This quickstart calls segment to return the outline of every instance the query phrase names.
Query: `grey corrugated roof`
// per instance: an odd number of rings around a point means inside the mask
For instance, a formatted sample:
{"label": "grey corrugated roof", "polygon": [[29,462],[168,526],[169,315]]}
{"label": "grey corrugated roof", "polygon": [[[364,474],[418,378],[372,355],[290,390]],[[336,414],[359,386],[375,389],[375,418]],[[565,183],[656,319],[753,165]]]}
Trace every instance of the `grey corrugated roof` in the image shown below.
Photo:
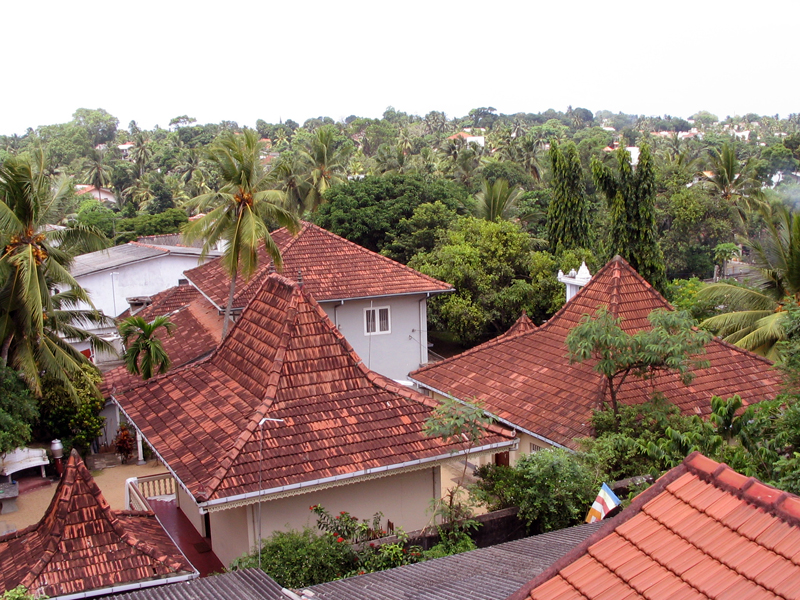
{"label": "grey corrugated roof", "polygon": [[[77,277],[99,271],[115,268],[126,264],[148,259],[158,256],[168,254],[191,255],[200,256],[201,249],[192,247],[143,244],[134,242],[129,243],[90,253],[77,256],[74,261],[70,271],[73,277]],[[209,257],[219,256],[219,252],[212,251],[208,253]]]}
{"label": "grey corrugated roof", "polygon": [[598,522],[552,532],[461,554],[313,586],[303,591],[303,597],[318,600],[495,600],[508,597],[590,535],[600,526]]}
{"label": "grey corrugated roof", "polygon": [[282,593],[281,587],[265,573],[257,569],[247,569],[184,582],[157,586],[123,594],[105,597],[97,600],[289,600],[287,596]]}

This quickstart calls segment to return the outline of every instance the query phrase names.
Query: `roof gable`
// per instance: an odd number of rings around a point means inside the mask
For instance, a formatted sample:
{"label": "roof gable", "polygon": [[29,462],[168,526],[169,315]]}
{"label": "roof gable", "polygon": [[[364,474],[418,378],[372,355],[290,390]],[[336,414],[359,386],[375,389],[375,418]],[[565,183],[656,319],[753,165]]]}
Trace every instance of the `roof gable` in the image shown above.
{"label": "roof gable", "polygon": [[[587,284],[545,324],[538,328],[504,335],[456,356],[411,372],[410,378],[428,388],[463,399],[474,398],[482,402],[487,410],[509,424],[538,436],[547,442],[574,448],[574,439],[591,435],[590,420],[592,411],[601,407],[606,395],[603,378],[593,371],[593,362],[570,364],[565,340],[570,330],[587,314],[593,315],[601,305],[622,319],[621,328],[632,333],[650,325],[647,316],[654,309],[672,309],[666,300],[620,257],[616,257],[595,274]],[[619,401],[633,404],[646,401],[656,388],[686,413],[707,414],[710,410],[710,400],[713,395],[730,396],[739,393],[745,405],[775,396],[780,392],[780,375],[766,359],[714,338],[706,347],[707,368],[695,370],[693,383],[686,387],[675,374],[661,373],[647,381],[629,377],[619,390]]]}
{"label": "roof gable", "polygon": [[0,585],[4,591],[22,585],[36,593],[52,597],[86,592],[103,593],[102,589],[122,584],[196,573],[172,542],[151,512],[112,511],[77,452],[73,451],[50,506],[40,522],[20,531],[0,537]]}
{"label": "roof gable", "polygon": [[[379,254],[375,253],[308,222],[303,222],[300,230],[295,237],[283,227],[271,234],[282,255],[283,266],[282,273],[289,279],[302,281],[305,290],[313,295],[318,302],[348,299],[423,293],[439,293],[452,290],[452,287]],[[219,259],[185,272],[186,277],[221,309],[227,304],[230,281]],[[275,270],[263,246],[258,249],[259,268],[249,281],[239,280],[234,300],[234,308],[242,309],[253,298],[270,272]]]}
{"label": "roof gable", "polygon": [[[363,475],[376,468],[388,469],[409,463],[447,457],[456,446],[424,436],[423,425],[437,403],[366,368],[317,303],[300,286],[277,274],[270,274],[222,344],[210,358],[160,376],[117,396],[117,401],[174,472],[200,502],[213,501],[249,494],[266,493],[327,478],[343,479]],[[486,437],[486,444],[512,444],[510,433],[495,429]],[[259,488],[258,467],[262,448],[270,463]]]}
{"label": "roof gable", "polygon": [[619,515],[607,522],[589,539],[517,592],[508,600],[571,598],[643,598],[659,597],[682,598],[800,598],[800,498],[739,474],[724,465],[693,452],[682,464],[666,474]]}

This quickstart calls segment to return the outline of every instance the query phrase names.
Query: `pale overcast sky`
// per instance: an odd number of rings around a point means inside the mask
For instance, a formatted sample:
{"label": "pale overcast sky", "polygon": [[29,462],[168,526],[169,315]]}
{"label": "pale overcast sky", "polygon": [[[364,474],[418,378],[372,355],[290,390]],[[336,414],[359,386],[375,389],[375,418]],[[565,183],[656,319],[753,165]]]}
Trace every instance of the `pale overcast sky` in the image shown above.
{"label": "pale overcast sky", "polygon": [[796,69],[800,1],[642,0],[547,2],[536,0],[366,2],[355,0],[327,1],[136,1],[42,0],[4,3],[2,11],[2,84],[0,88],[0,134],[24,133],[26,128],[69,121],[76,108],[103,108],[118,118],[122,128],[135,119],[141,127],[166,126],[171,118],[185,114],[203,123],[230,120],[253,127],[258,118],[271,122],[327,115],[339,121],[351,114],[378,118],[387,107],[420,115],[436,109],[458,117],[479,106],[491,106],[504,113],[565,110],[568,105],[641,114],[687,116],[699,110],[709,110],[720,117],[751,112],[783,116],[800,111],[800,81]]}

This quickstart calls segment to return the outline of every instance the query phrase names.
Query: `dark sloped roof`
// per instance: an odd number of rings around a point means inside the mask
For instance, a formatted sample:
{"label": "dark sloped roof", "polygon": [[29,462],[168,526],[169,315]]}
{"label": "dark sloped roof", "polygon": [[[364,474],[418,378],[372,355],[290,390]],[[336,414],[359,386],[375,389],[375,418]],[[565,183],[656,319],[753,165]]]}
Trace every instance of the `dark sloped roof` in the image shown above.
{"label": "dark sloped roof", "polygon": [[304,593],[303,598],[325,600],[496,600],[516,591],[525,582],[540,573],[599,528],[600,522],[561,530],[438,559],[313,586],[308,589],[315,595]]}
{"label": "dark sloped roof", "polygon": [[288,596],[284,595],[281,587],[264,572],[258,569],[246,569],[220,574],[185,582],[175,583],[168,586],[155,587],[107,597],[99,600],[288,600]]}
{"label": "dark sloped roof", "polygon": [[748,598],[800,598],[800,498],[741,475],[723,465],[694,452],[679,466],[668,472],[618,516],[604,523],[594,535],[508,598],[519,600],[666,598],[695,599]]}
{"label": "dark sloped roof", "polygon": [[[118,403],[199,502],[282,491],[328,478],[347,478],[415,463],[447,457],[459,446],[424,436],[423,424],[438,403],[367,369],[318,304],[297,284],[275,273],[268,277],[225,340],[210,358],[167,373],[116,396]],[[259,424],[264,417],[284,420],[263,424],[263,451],[269,467],[259,488],[259,463],[261,440]],[[493,429],[482,444],[513,444],[510,432]]]}
{"label": "dark sloped roof", "polygon": [[[158,316],[168,316],[175,327],[173,335],[168,335],[164,329],[159,329],[155,335],[161,342],[172,363],[171,369],[176,369],[206,356],[216,348],[220,341],[223,318],[217,309],[192,286],[184,285],[168,289],[162,298],[136,315],[150,321]],[[101,393],[105,397],[143,383],[142,378],[127,371],[126,366],[122,365],[105,372],[100,388]],[[194,298],[190,302],[176,309],[172,307],[190,298]]]}
{"label": "dark sloped roof", "polygon": [[[304,287],[319,302],[335,300],[431,292],[435,293],[451,291],[452,287],[379,254],[373,252],[310,223],[305,222],[295,237],[285,229],[279,229],[271,234],[282,255],[283,266],[282,272],[288,279],[297,280],[301,272]],[[228,298],[230,279],[224,271],[220,260],[215,260],[185,272],[186,277],[220,308],[226,307]],[[259,268],[247,284],[239,278],[233,308],[242,308],[254,295],[270,271],[272,263],[262,246],[259,250]]]}
{"label": "dark sloped roof", "polygon": [[[598,307],[605,306],[614,314],[622,318],[621,327],[630,333],[649,326],[647,315],[654,309],[671,309],[670,305],[624,260],[618,256],[601,269],[581,291],[546,323],[539,328],[505,335],[456,356],[412,372],[410,378],[426,387],[464,399],[475,399],[483,403],[485,409],[509,423],[563,446],[574,447],[574,439],[590,435],[590,419],[593,410],[600,407],[607,394],[603,378],[593,371],[593,361],[570,365],[565,341],[569,332],[585,314],[594,314]],[[745,405],[774,397],[780,392],[780,376],[768,360],[714,338],[707,346],[703,359],[709,361],[709,368],[695,370],[695,378],[690,386],[683,385],[677,375],[662,373],[647,382],[630,376],[619,391],[620,402],[637,403],[646,401],[656,388],[686,413],[708,414],[712,395],[729,396],[739,393]]]}
{"label": "dark sloped roof", "polygon": [[150,512],[112,511],[77,452],[73,451],[68,460],[65,471],[50,505],[41,521],[20,531],[0,537],[0,592],[22,585],[32,592],[52,597],[79,593],[100,594],[104,588],[147,580],[162,579],[197,574]]}

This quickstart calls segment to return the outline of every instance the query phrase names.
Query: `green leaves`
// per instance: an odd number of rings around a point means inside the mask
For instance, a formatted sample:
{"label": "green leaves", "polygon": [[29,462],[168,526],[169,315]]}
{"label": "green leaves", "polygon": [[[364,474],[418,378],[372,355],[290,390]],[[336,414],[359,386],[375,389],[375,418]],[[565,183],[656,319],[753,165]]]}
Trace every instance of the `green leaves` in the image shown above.
{"label": "green leaves", "polygon": [[168,316],[159,316],[149,323],[139,316],[133,316],[124,320],[119,327],[119,331],[123,344],[126,348],[123,354],[126,368],[132,374],[141,375],[144,380],[150,379],[153,375],[165,373],[171,366],[171,360],[164,349],[160,339],[156,335],[159,329],[164,328],[168,335],[172,335],[176,326],[169,320]]}

